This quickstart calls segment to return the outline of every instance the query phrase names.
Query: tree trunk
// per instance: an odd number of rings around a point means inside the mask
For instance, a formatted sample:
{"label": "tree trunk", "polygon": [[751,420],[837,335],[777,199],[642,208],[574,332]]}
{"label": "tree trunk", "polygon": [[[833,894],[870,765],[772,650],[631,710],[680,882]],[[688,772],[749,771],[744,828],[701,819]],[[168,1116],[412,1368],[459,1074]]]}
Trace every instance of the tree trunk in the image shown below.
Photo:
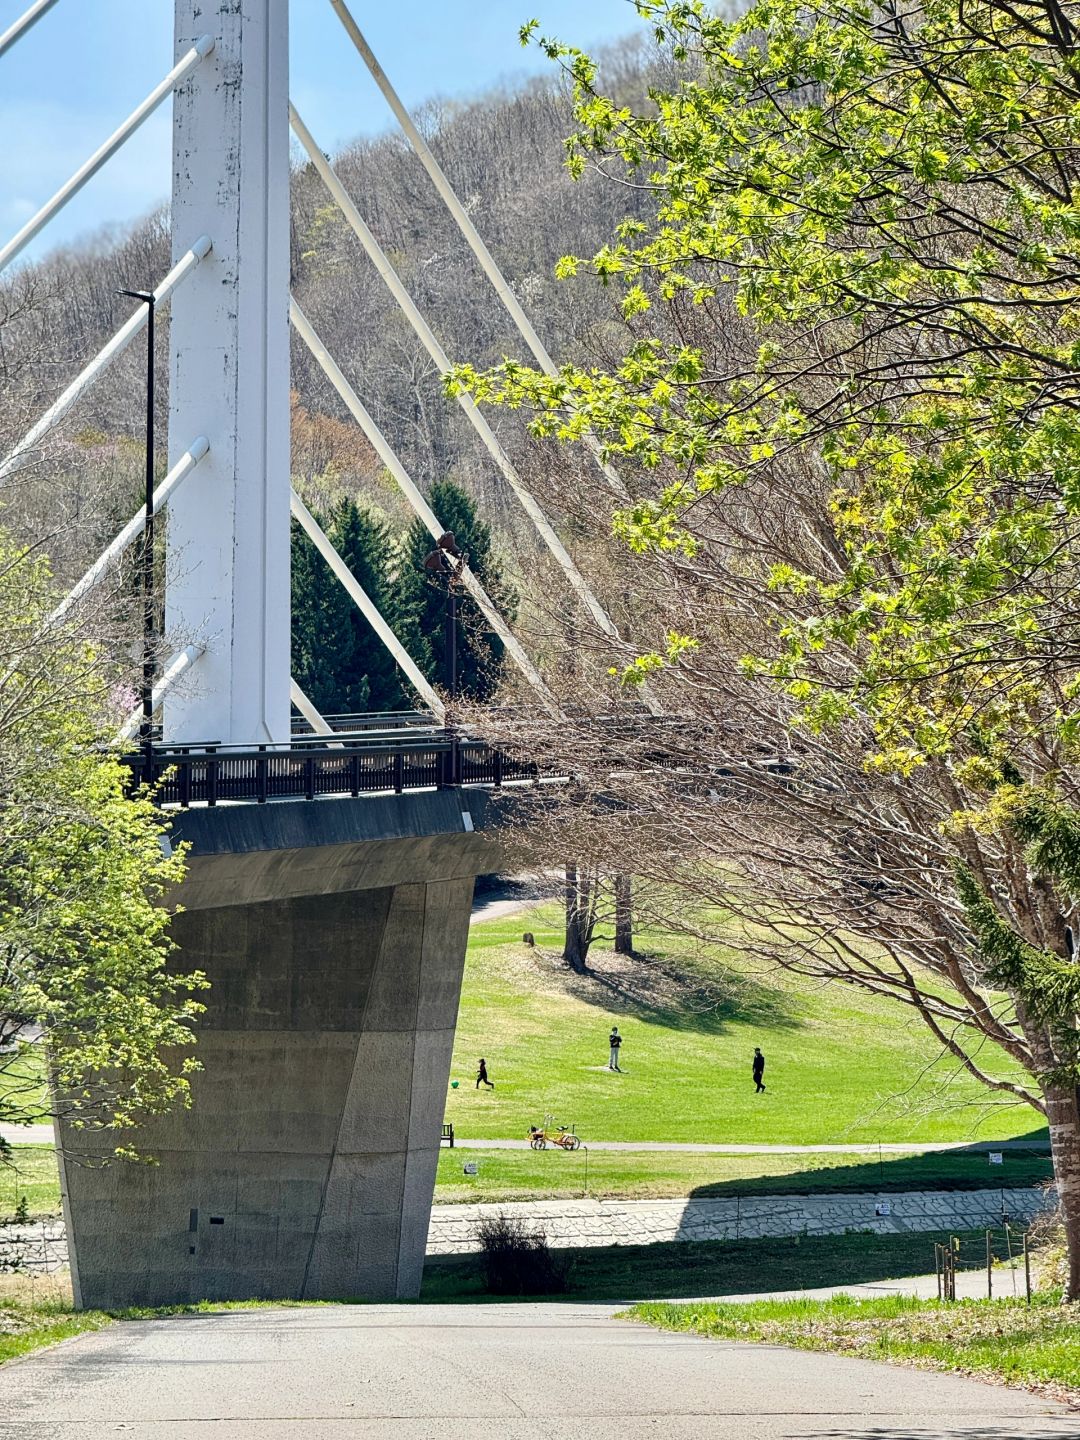
{"label": "tree trunk", "polygon": [[575,973],[585,973],[587,969],[588,938],[587,929],[588,904],[583,902],[582,883],[576,865],[567,864],[565,875],[565,937],[563,960]]}
{"label": "tree trunk", "polygon": [[1068,1276],[1064,1298],[1067,1302],[1080,1300],[1080,1108],[1075,1087],[1044,1089],[1047,1119],[1049,1124],[1054,1170],[1068,1254]]}
{"label": "tree trunk", "polygon": [[619,872],[615,878],[614,884],[615,906],[615,932],[614,947],[615,953],[631,957],[635,955],[633,939],[632,883],[629,874]]}

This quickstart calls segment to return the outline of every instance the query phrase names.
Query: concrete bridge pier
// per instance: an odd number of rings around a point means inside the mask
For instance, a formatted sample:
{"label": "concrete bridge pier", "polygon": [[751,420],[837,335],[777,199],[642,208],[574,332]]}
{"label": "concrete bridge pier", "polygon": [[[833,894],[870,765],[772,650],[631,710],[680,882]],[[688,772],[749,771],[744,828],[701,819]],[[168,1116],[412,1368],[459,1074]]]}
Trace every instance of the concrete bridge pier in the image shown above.
{"label": "concrete bridge pier", "polygon": [[203,969],[212,983],[195,1050],[204,1070],[192,1078],[192,1108],[148,1123],[134,1139],[157,1164],[90,1164],[117,1144],[117,1135],[92,1137],[60,1125],[61,1174],[76,1301],[85,1308],[247,1298],[413,1298],[420,1287],[475,875],[496,866],[495,846],[475,829],[468,803],[479,808],[485,797],[449,791],[380,798],[185,811],[175,831],[193,847],[174,928],[182,968]]}

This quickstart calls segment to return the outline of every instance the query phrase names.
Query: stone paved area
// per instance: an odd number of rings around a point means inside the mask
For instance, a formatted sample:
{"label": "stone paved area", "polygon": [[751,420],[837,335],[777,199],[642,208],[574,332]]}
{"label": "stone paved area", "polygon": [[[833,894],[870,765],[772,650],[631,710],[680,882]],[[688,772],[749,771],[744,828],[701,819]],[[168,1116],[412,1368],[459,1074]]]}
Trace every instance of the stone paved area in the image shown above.
{"label": "stone paved area", "polygon": [[900,1193],[884,1196],[843,1194],[749,1198],[645,1201],[541,1201],[472,1205],[437,1205],[433,1210],[428,1247],[428,1255],[465,1253],[476,1249],[475,1226],[481,1215],[500,1213],[523,1217],[543,1227],[552,1246],[585,1247],[682,1241],[727,1240],[785,1236],[795,1234],[822,1235],[862,1229],[879,1233],[972,1229],[1001,1224],[1003,1210],[1015,1223],[1024,1224],[1049,1203],[1045,1191],[1025,1187],[1021,1189]]}
{"label": "stone paved area", "polygon": [[[434,1206],[429,1232],[428,1255],[444,1255],[476,1251],[475,1223],[485,1214],[505,1213],[523,1218],[544,1228],[552,1246],[570,1248],[650,1243],[834,1234],[856,1229],[880,1233],[973,1229],[1001,1224],[1003,1212],[1020,1226],[1048,1205],[1047,1193],[1039,1189],[1015,1189],[938,1192],[907,1192],[883,1196],[846,1194],[722,1199],[639,1201],[564,1200]],[[55,1270],[68,1263],[63,1221],[57,1217],[20,1226],[0,1226],[0,1269]],[[878,1214],[878,1206],[888,1206],[888,1213]]]}

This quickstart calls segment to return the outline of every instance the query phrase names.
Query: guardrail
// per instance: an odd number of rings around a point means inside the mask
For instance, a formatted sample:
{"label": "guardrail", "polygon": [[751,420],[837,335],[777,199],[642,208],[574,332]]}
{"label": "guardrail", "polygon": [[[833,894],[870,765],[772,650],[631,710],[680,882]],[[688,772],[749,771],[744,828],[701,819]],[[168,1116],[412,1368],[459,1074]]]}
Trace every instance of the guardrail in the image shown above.
{"label": "guardrail", "polygon": [[132,787],[149,783],[161,805],[215,804],[231,801],[264,803],[278,799],[314,799],[321,796],[358,796],[475,785],[497,789],[505,783],[539,782],[536,763],[509,754],[482,741],[467,739],[451,732],[435,731],[390,741],[343,735],[329,743],[323,736],[310,742],[294,739],[290,745],[241,748],[207,745],[198,747],[158,746],[122,757],[132,774]]}

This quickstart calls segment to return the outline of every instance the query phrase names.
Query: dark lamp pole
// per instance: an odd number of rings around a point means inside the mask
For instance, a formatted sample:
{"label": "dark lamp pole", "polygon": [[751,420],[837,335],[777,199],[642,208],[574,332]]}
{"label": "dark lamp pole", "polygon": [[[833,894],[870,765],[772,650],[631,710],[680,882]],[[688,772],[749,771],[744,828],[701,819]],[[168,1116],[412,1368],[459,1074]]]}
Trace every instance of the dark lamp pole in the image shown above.
{"label": "dark lamp pole", "polygon": [[147,340],[144,529],[142,576],[143,622],[143,648],[140,741],[143,749],[145,778],[147,785],[153,782],[153,750],[152,731],[155,664],[154,568],[155,554],[154,531],[154,435],[155,403],[154,348],[155,294],[148,291],[121,289],[118,293],[143,302],[147,307]]}
{"label": "dark lamp pole", "polygon": [[435,547],[424,560],[425,571],[446,577],[446,617],[444,637],[445,672],[447,692],[452,701],[457,696],[457,600],[456,581],[466,558],[457,545],[452,532],[445,532]]}

